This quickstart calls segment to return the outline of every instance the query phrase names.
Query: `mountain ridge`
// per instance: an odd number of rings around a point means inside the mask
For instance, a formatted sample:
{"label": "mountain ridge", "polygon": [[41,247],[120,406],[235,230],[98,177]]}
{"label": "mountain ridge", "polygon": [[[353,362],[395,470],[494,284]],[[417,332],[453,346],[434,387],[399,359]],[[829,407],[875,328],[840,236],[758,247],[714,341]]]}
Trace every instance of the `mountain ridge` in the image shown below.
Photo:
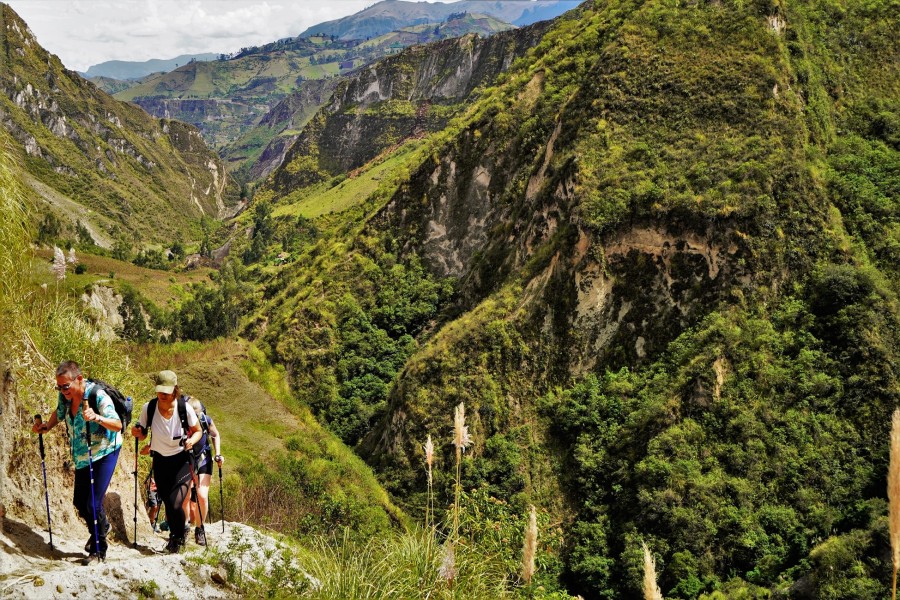
{"label": "mountain ridge", "polygon": [[92,65],[84,72],[78,73],[87,79],[103,77],[119,80],[125,80],[138,79],[157,72],[168,72],[191,61],[209,61],[218,58],[219,54],[213,53],[201,53],[199,54],[183,54],[170,59],[150,59],[143,61],[112,60]]}
{"label": "mountain ridge", "polygon": [[[58,58],[44,51],[26,25],[8,5],[2,5],[2,39],[5,49],[2,56],[0,119],[19,145],[20,161],[32,176],[90,211],[95,226],[102,227],[110,238],[126,238],[124,232],[139,232],[146,240],[157,240],[175,234],[190,238],[190,219],[199,222],[202,215],[225,217],[237,203],[238,188],[230,180],[220,159],[207,148],[196,128],[176,121],[155,120],[134,105],[118,102],[75,73],[64,68]],[[63,212],[63,222],[74,229],[75,223]],[[167,217],[174,212],[185,217],[182,222]]]}
{"label": "mountain ridge", "polygon": [[[364,39],[386,33],[403,27],[430,22],[442,21],[452,14],[464,12],[481,13],[490,15],[508,23],[513,23],[518,26],[530,25],[536,21],[555,17],[563,12],[577,6],[582,0],[543,0],[539,11],[526,2],[496,0],[491,2],[473,1],[420,3],[403,0],[384,0],[354,14],[313,26],[301,33],[301,37],[308,37],[312,35],[333,35],[341,39]],[[558,7],[565,10],[558,12],[553,9]]]}

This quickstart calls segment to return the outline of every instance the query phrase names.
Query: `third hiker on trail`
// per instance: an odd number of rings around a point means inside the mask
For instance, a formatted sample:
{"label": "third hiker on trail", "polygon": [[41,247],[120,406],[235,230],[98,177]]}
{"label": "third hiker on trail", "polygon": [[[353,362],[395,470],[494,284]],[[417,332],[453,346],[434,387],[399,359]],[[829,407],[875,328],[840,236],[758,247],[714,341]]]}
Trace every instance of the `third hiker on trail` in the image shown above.
{"label": "third hiker on trail", "polygon": [[107,534],[110,528],[104,507],[104,498],[115,468],[122,443],[122,423],[111,398],[98,384],[84,379],[79,364],[73,361],[65,361],[56,369],[56,388],[59,392],[56,410],[47,421],[33,426],[33,432],[43,434],[62,421],[66,423],[70,434],[72,454],[75,465],[75,473],[73,503],[79,514],[88,526],[90,537],[85,548],[89,553],[86,564],[96,560],[105,560],[107,548]]}
{"label": "third hiker on trail", "polygon": [[152,434],[151,439],[152,468],[158,492],[165,506],[170,535],[166,550],[172,554],[183,548],[186,517],[183,506],[192,479],[193,457],[190,451],[201,439],[202,432],[198,418],[194,410],[180,394],[175,373],[166,369],[158,374],[156,380],[156,398],[145,404],[137,423],[131,433],[140,440],[145,439],[148,431]]}

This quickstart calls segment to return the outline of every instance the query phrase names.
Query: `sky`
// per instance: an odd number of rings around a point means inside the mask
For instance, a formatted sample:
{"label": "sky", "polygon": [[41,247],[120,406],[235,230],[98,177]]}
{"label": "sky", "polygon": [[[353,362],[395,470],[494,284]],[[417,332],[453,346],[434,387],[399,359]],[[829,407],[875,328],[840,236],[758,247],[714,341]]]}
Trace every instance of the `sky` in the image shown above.
{"label": "sky", "polygon": [[352,14],[373,4],[378,0],[4,0],[27,23],[41,45],[58,56],[67,68],[83,72],[93,65],[112,60],[141,61],[152,59],[169,59],[184,54],[213,53],[230,53],[240,49],[298,35],[310,26]]}

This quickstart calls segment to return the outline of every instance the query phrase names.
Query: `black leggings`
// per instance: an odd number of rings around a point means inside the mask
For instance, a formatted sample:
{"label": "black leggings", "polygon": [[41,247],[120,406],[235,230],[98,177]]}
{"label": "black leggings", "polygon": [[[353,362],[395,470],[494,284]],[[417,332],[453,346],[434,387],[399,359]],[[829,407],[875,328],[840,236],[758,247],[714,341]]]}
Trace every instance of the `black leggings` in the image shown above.
{"label": "black leggings", "polygon": [[189,491],[189,486],[191,479],[189,456],[185,451],[172,456],[166,457],[155,454],[153,458],[153,471],[157,487],[157,491],[165,506],[167,520],[172,538],[180,539],[184,538],[184,529],[186,518],[183,508],[183,503]]}

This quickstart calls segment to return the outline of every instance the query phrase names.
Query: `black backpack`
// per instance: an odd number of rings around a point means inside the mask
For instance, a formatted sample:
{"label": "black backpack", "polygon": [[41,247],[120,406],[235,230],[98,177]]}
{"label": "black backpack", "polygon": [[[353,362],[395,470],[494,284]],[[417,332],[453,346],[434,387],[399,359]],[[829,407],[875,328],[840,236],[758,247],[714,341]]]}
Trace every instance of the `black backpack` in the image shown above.
{"label": "black backpack", "polygon": [[128,425],[132,419],[133,407],[133,402],[131,397],[127,397],[115,387],[103,381],[94,379],[88,379],[87,381],[94,384],[88,397],[89,405],[93,411],[99,413],[97,399],[98,389],[103,390],[111,398],[116,412],[122,423],[122,433],[124,434]]}

